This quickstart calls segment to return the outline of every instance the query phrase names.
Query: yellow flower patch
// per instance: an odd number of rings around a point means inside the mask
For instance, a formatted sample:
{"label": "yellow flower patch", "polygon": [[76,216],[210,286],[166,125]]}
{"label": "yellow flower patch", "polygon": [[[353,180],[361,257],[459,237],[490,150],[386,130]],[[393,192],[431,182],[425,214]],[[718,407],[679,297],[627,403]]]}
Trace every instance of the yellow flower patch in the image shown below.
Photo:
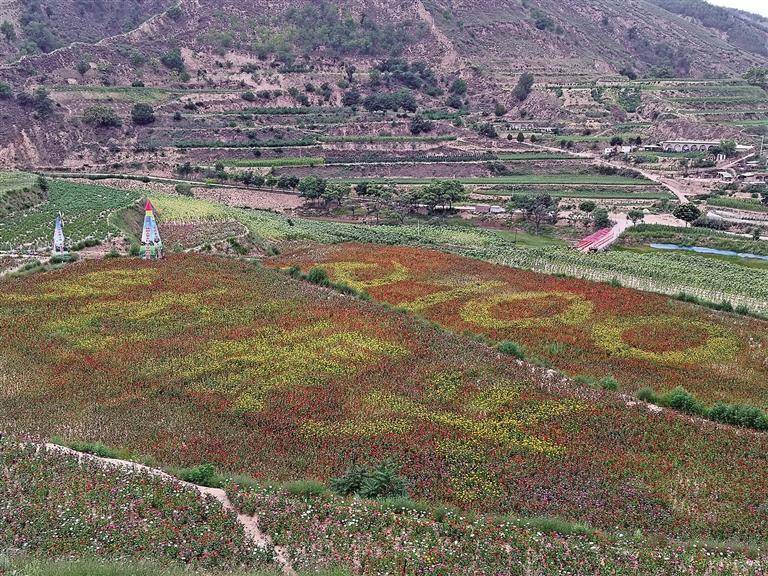
{"label": "yellow flower patch", "polygon": [[[514,292],[495,295],[470,301],[463,306],[460,313],[462,320],[486,328],[498,329],[509,328],[525,328],[549,326],[557,326],[561,324],[572,325],[578,325],[583,323],[591,317],[593,310],[593,304],[576,294],[565,292],[547,291],[549,292]],[[557,299],[565,302],[567,306],[563,311],[555,315],[538,317],[534,316],[505,319],[494,317],[493,308],[502,304],[507,303],[542,299]]]}
{"label": "yellow flower patch", "polygon": [[380,358],[405,356],[409,353],[405,348],[358,332],[337,332],[330,323],[318,322],[304,328],[287,331],[277,327],[260,328],[255,335],[243,340],[213,340],[201,353],[166,363],[154,369],[154,376],[159,377],[169,372],[180,375],[194,386],[204,390],[220,392],[232,398],[236,409],[243,411],[257,411],[263,408],[267,395],[272,389],[279,388],[319,384],[334,376],[347,376],[355,373],[358,368]]}
{"label": "yellow flower patch", "polygon": [[[711,364],[731,360],[740,348],[739,339],[724,327],[702,321],[677,317],[636,317],[627,319],[612,318],[594,326],[592,334],[596,344],[610,353],[618,356],[668,364]],[[681,350],[673,350],[662,352],[646,350],[626,343],[622,336],[626,330],[644,325],[650,325],[674,328],[686,327],[691,330],[700,330],[707,334],[706,343]]]}
{"label": "yellow flower patch", "polygon": [[360,278],[361,275],[381,268],[380,264],[350,261],[352,262],[335,262],[322,264],[322,267],[326,269],[336,282],[342,282],[358,290],[363,290],[395,283],[405,280],[409,278],[409,272],[407,268],[396,261],[392,261],[392,270],[377,277],[365,279]]}

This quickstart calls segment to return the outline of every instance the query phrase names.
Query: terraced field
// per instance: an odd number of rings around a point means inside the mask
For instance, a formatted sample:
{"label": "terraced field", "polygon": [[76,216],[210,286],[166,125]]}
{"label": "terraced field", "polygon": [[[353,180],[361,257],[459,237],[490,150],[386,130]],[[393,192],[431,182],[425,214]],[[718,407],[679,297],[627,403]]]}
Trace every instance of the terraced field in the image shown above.
{"label": "terraced field", "polygon": [[[351,463],[389,458],[398,463],[412,497],[455,504],[467,509],[533,516],[557,516],[611,531],[639,530],[682,537],[758,539],[766,538],[766,510],[749,504],[766,500],[768,439],[668,412],[652,412],[642,405],[627,405],[618,395],[563,381],[558,376],[531,368],[474,340],[450,335],[411,316],[329,292],[248,263],[184,255],[150,263],[127,259],[75,264],[61,271],[5,282],[0,297],[0,360],[7,383],[0,398],[0,426],[7,431],[100,442],[168,464],[183,465],[211,462],[224,470],[247,472],[264,482],[312,477],[324,480],[340,473]],[[703,363],[729,350],[732,336],[717,334],[717,346],[694,344]],[[586,314],[584,299],[565,298],[568,318]],[[400,267],[391,267],[387,276],[403,276]],[[653,349],[644,354],[665,357],[668,352]],[[694,478],[699,490],[687,489]],[[604,340],[613,346],[613,331]]]}

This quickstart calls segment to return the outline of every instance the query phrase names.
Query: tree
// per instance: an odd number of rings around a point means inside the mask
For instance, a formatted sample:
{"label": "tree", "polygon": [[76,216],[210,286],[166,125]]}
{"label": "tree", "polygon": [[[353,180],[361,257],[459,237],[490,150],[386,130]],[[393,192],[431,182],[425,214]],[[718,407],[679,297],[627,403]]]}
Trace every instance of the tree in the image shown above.
{"label": "tree", "polygon": [[517,141],[521,143],[525,141],[525,136],[523,132],[521,130],[519,133],[518,131],[517,138],[516,136]]}
{"label": "tree", "polygon": [[90,69],[90,65],[86,60],[82,59],[77,63],[76,68],[77,72],[82,76],[84,76]]}
{"label": "tree", "polygon": [[241,96],[242,99],[248,102],[252,102],[256,100],[256,95],[251,91],[249,90],[244,92]]}
{"label": "tree", "polygon": [[753,67],[745,73],[743,77],[749,84],[763,88],[764,90],[768,90],[768,68],[762,67]]}
{"label": "tree", "polygon": [[83,114],[83,120],[88,124],[98,127],[119,127],[122,125],[122,121],[115,111],[115,110],[107,106],[100,106],[98,105],[87,108]]}
{"label": "tree", "polygon": [[342,105],[350,107],[355,106],[360,103],[361,97],[360,92],[353,88],[343,93],[342,98]]}
{"label": "tree", "polygon": [[726,156],[726,157],[730,157],[736,155],[736,142],[733,140],[724,140],[720,142],[718,147],[720,152]]}
{"label": "tree", "polygon": [[511,95],[519,102],[522,102],[526,100],[530,94],[534,83],[534,76],[529,72],[525,72],[520,77]]}
{"label": "tree", "polygon": [[5,99],[10,99],[12,96],[12,89],[10,85],[4,82],[0,82],[0,100]]}
{"label": "tree", "polygon": [[610,140],[610,145],[613,146],[619,146],[623,145],[623,138],[619,136],[613,136]]}
{"label": "tree", "polygon": [[7,41],[12,42],[16,41],[17,35],[15,29],[12,23],[7,21],[3,21],[0,25],[0,31],[5,37]]}
{"label": "tree", "polygon": [[503,116],[507,113],[507,109],[506,108],[502,103],[497,101],[495,104],[494,112],[497,117],[499,117]]}
{"label": "tree", "polygon": [[321,198],[326,189],[327,183],[324,179],[313,176],[309,176],[301,179],[298,185],[298,189],[300,193],[300,197],[313,201]]}
{"label": "tree", "polygon": [[478,128],[478,133],[482,136],[489,138],[497,138],[498,134],[495,128],[491,123],[487,122],[479,125]]}
{"label": "tree", "polygon": [[50,97],[47,89],[41,86],[34,90],[32,94],[24,92],[18,95],[17,100],[22,106],[31,107],[42,117],[47,117],[52,113],[55,105],[53,101]]}
{"label": "tree", "polygon": [[341,183],[328,183],[325,187],[320,197],[325,205],[334,203],[339,206],[343,200],[351,194],[351,187],[349,184]]}
{"label": "tree", "polygon": [[456,78],[451,85],[449,89],[450,93],[455,95],[462,96],[466,94],[467,90],[467,82],[460,78]]}
{"label": "tree", "polygon": [[416,135],[429,132],[433,129],[433,122],[427,119],[420,115],[415,115],[412,119],[410,123],[410,130],[412,134]]}
{"label": "tree", "polygon": [[439,205],[452,208],[454,203],[464,200],[468,197],[465,187],[459,182],[455,180],[436,180],[425,186],[420,190],[415,192],[414,201],[425,204],[430,214]]}
{"label": "tree", "polygon": [[594,228],[598,230],[610,227],[611,223],[607,210],[603,208],[597,208],[592,212]]}
{"label": "tree", "polygon": [[185,72],[185,64],[179,48],[174,48],[161,56],[160,60],[166,67],[179,73]]}
{"label": "tree", "polygon": [[546,222],[553,223],[557,221],[558,213],[558,200],[552,197],[548,194],[539,194],[535,196],[527,195],[516,196],[509,204],[510,211],[517,209],[522,211],[525,219],[533,224],[535,232],[538,235],[541,225]]}
{"label": "tree", "polygon": [[595,209],[597,204],[593,201],[591,201],[587,200],[589,201],[584,201],[579,204],[579,210],[580,210],[586,213],[592,213]]}
{"label": "tree", "polygon": [[686,226],[700,217],[701,213],[700,209],[694,204],[689,202],[690,203],[679,204],[673,211],[673,215],[677,218],[686,222]]}
{"label": "tree", "polygon": [[628,218],[632,221],[633,225],[636,225],[638,221],[643,221],[645,214],[642,210],[638,209],[631,209],[627,214]]}
{"label": "tree", "polygon": [[345,68],[346,79],[349,84],[353,83],[354,75],[357,70],[356,66],[353,64],[346,64]]}
{"label": "tree", "polygon": [[139,125],[147,125],[153,123],[155,120],[154,110],[150,105],[142,103],[136,103],[131,110],[131,117],[134,124]]}

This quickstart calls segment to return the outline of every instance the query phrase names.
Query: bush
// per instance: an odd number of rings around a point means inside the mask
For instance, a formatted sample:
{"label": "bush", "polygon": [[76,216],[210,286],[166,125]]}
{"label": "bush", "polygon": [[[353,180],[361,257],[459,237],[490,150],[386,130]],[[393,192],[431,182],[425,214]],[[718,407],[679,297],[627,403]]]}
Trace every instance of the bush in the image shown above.
{"label": "bush", "polygon": [[398,476],[396,466],[388,461],[372,468],[365,466],[353,464],[342,477],[331,479],[329,483],[331,490],[342,496],[356,495],[366,498],[399,497],[407,497],[404,480]]}
{"label": "bush", "polygon": [[497,346],[497,350],[501,353],[513,356],[519,359],[525,359],[525,354],[523,349],[520,345],[512,341],[506,340],[501,342]]}
{"label": "bush", "polygon": [[653,404],[658,404],[658,398],[653,390],[649,387],[645,387],[637,391],[636,395],[639,400]]}
{"label": "bush", "polygon": [[609,375],[602,378],[599,382],[600,387],[606,390],[614,391],[618,390],[619,386],[618,381],[614,377]]}
{"label": "bush", "polygon": [[192,189],[192,185],[188,183],[177,183],[175,189],[177,194],[189,197],[193,197]]}
{"label": "bush", "polygon": [[131,115],[133,123],[139,125],[145,125],[153,123],[155,120],[154,110],[150,105],[142,103],[137,103],[132,107]]}
{"label": "bush", "polygon": [[196,467],[177,470],[176,476],[182,480],[197,485],[218,488],[223,487],[223,481],[216,473],[213,464],[202,464]]}
{"label": "bush", "polygon": [[98,127],[119,127],[122,125],[122,121],[115,111],[111,108],[107,106],[93,106],[86,109],[83,114],[83,121],[88,124]]}
{"label": "bush", "polygon": [[163,65],[170,69],[182,73],[185,69],[185,64],[179,48],[175,48],[162,55],[160,59]]}
{"label": "bush", "polygon": [[308,281],[321,286],[330,286],[330,280],[327,273],[323,268],[319,267],[312,267],[304,278]]}
{"label": "bush", "polygon": [[689,414],[702,415],[706,413],[706,410],[703,406],[693,395],[683,388],[679,387],[661,396],[660,403],[663,405]]}

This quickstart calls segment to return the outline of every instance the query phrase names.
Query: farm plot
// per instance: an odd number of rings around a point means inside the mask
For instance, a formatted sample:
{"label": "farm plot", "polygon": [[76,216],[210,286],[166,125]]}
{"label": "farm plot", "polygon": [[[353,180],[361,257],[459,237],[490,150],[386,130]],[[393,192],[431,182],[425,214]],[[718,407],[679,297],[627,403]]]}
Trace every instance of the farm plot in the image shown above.
{"label": "farm plot", "polygon": [[136,203],[141,196],[138,192],[58,180],[54,180],[50,183],[47,202],[21,212],[0,219],[0,250],[27,249],[35,250],[49,244],[53,231],[55,218],[60,212],[63,217],[65,233],[70,241],[75,242],[88,238],[102,239],[118,230],[110,223],[110,216],[115,212]]}
{"label": "farm plot", "polygon": [[335,280],[369,292],[374,298],[421,315],[456,331],[482,334],[496,341],[510,340],[521,344],[528,354],[569,373],[599,379],[610,376],[618,380],[622,389],[632,393],[646,386],[663,392],[682,386],[709,402],[746,402],[766,410],[768,404],[768,322],[728,316],[661,297],[612,286],[513,270],[451,255],[412,248],[372,247],[354,244],[317,247],[306,254],[279,257],[274,264],[324,267]]}
{"label": "farm plot", "polygon": [[[157,262],[114,260],[82,262],[57,272],[6,281],[0,294],[0,425],[5,431],[103,443],[170,464],[187,465],[210,461],[224,470],[247,472],[265,481],[338,476],[351,463],[391,459],[400,466],[412,496],[474,509],[530,516],[559,516],[608,530],[637,530],[687,537],[763,539],[768,535],[768,511],[753,503],[766,501],[768,438],[686,418],[669,411],[654,413],[612,394],[570,383],[544,371],[530,369],[472,339],[462,338],[376,304],[352,299],[244,262],[179,255]],[[564,298],[569,320],[586,314],[586,296]],[[390,265],[384,278],[406,280],[409,269]],[[390,287],[381,277],[366,271],[367,283]],[[425,285],[417,299],[443,299]],[[730,349],[705,347],[709,359]],[[453,290],[482,290],[481,284]]]}
{"label": "farm plot", "polygon": [[35,177],[33,174],[22,172],[0,172],[0,203],[8,193],[28,187],[32,186],[35,181]]}

